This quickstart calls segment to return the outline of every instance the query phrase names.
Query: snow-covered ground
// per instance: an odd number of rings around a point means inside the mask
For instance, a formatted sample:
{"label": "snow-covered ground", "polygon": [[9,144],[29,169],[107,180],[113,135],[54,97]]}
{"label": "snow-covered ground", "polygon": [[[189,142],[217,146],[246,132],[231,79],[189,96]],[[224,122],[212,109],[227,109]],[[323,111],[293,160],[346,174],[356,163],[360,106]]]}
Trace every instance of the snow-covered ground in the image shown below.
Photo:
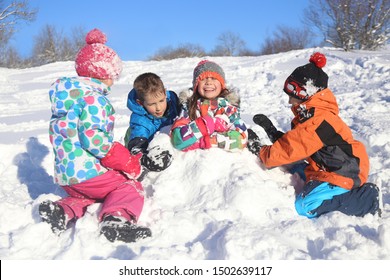
{"label": "snow-covered ground", "polygon": [[[297,67],[307,63],[310,55],[315,51],[321,51],[329,58],[324,70],[329,76],[329,87],[336,95],[342,116],[359,140],[365,143],[370,157],[371,168],[369,180],[380,186],[383,193],[384,210],[382,217],[368,215],[362,218],[348,216],[335,212],[313,219],[298,216],[294,208],[294,185],[302,183],[279,168],[266,170],[255,156],[246,150],[241,153],[230,153],[217,149],[192,151],[185,153],[172,149],[166,130],[157,135],[154,141],[172,150],[174,161],[168,169],[160,173],[150,173],[143,182],[147,198],[139,223],[150,227],[154,237],[131,244],[119,242],[111,243],[99,234],[97,216],[100,205],[96,204],[89,207],[85,216],[78,221],[75,226],[58,237],[52,233],[49,225],[40,221],[37,209],[40,202],[47,199],[56,200],[66,194],[53,183],[53,155],[48,135],[48,123],[50,118],[49,87],[59,76],[75,76],[73,62],[60,62],[34,68],[18,70],[0,68],[0,260],[94,260],[98,259],[121,260],[366,260],[390,260],[390,193],[389,189],[390,165],[390,50],[347,52],[328,48],[302,50],[260,57],[232,57],[210,58],[224,67],[228,85],[236,87],[240,94],[243,120],[267,142],[265,133],[251,121],[255,113],[267,114],[280,130],[288,130],[292,116],[286,95],[282,90],[284,80]],[[128,61],[124,63],[124,71],[119,81],[113,86],[110,98],[116,110],[115,140],[123,141],[130,114],[126,107],[126,98],[134,79],[143,72],[154,72],[161,76],[167,88],[178,92],[191,86],[193,68],[201,59],[190,58],[156,62]]]}

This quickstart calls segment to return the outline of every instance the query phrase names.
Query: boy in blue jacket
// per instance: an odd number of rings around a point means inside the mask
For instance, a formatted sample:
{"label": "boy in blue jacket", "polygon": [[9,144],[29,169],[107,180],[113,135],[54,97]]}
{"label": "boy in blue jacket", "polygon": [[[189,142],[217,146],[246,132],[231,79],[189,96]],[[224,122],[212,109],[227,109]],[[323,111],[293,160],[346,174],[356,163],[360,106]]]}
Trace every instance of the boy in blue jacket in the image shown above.
{"label": "boy in blue jacket", "polygon": [[[160,77],[153,73],[148,72],[140,75],[136,78],[133,85],[133,89],[128,93],[127,106],[132,113],[130,119],[129,127],[126,133],[125,140],[127,147],[133,155],[139,152],[147,153],[147,149],[150,142],[157,131],[164,127],[172,124],[181,111],[181,105],[175,92],[166,90]],[[159,171],[163,170],[169,166],[171,162],[171,156],[167,150],[159,154],[161,165]]]}

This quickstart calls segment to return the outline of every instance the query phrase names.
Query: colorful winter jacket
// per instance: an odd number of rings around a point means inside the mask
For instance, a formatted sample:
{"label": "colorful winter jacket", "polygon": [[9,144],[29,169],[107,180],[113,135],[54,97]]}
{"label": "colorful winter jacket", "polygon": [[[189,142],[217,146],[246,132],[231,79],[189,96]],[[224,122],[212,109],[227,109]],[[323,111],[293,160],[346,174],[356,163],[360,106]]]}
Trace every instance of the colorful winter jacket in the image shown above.
{"label": "colorful winter jacket", "polygon": [[268,167],[273,167],[292,163],[306,158],[309,164],[305,169],[306,181],[315,180],[326,182],[339,186],[346,189],[350,189],[359,187],[367,181],[369,170],[369,159],[364,145],[360,142],[354,139],[350,129],[339,116],[339,111],[336,99],[332,92],[328,89],[324,89],[313,96],[302,104],[293,107],[292,110],[295,116],[291,124],[292,129],[286,133],[271,146],[265,146],[260,149],[260,160]]}
{"label": "colorful winter jacket", "polygon": [[54,82],[51,87],[49,92],[52,114],[50,122],[49,134],[51,143],[52,143],[55,157],[55,182],[61,185],[71,185],[79,183],[104,173],[108,170],[101,165],[100,159],[104,157],[112,146],[113,140],[114,116],[114,109],[105,95],[109,94],[110,88],[98,80],[92,78],[80,77],[69,78],[63,77]]}
{"label": "colorful winter jacket", "polygon": [[181,109],[181,105],[175,92],[171,91],[166,91],[167,105],[167,109],[163,117],[158,118],[148,113],[144,107],[137,103],[137,96],[136,91],[133,89],[129,92],[127,102],[127,106],[132,113],[130,119],[129,128],[126,136],[125,143],[132,139],[136,137],[143,137],[148,139],[148,141],[151,141],[155,133],[165,126],[171,125],[174,121],[177,116],[179,116]]}
{"label": "colorful winter jacket", "polygon": [[181,116],[173,125],[171,131],[171,138],[173,146],[180,150],[186,151],[196,149],[208,149],[212,147],[218,147],[230,151],[237,151],[245,148],[247,141],[247,129],[245,124],[240,117],[239,108],[230,104],[225,98],[218,98],[213,100],[198,99],[197,104],[197,119],[193,120],[189,118],[187,109],[183,108]]}

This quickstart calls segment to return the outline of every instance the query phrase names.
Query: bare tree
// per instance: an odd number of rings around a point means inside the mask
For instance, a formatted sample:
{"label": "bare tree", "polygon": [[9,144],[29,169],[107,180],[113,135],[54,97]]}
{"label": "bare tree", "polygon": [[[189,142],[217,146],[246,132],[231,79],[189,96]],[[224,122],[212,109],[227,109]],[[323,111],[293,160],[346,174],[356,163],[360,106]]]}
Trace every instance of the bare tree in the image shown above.
{"label": "bare tree", "polygon": [[54,62],[59,60],[60,53],[59,46],[62,40],[61,33],[58,33],[54,26],[50,25],[46,25],[41,31],[35,38],[34,41],[33,56],[35,60],[35,65],[40,65]]}
{"label": "bare tree", "polygon": [[24,21],[34,21],[37,11],[38,10],[30,9],[28,1],[13,1],[6,5],[4,1],[0,0],[0,43],[5,46],[8,41],[17,30],[16,26],[19,22]]}
{"label": "bare tree", "polygon": [[162,48],[157,51],[157,53],[150,57],[149,60],[155,60],[159,61],[164,60],[169,60],[178,58],[195,57],[201,57],[206,55],[205,51],[201,46],[194,44],[186,43],[188,44],[183,44],[178,47],[174,48],[169,46],[167,47]]}
{"label": "bare tree", "polygon": [[325,42],[335,47],[339,47],[345,50],[360,49],[374,50],[386,44],[390,38],[390,0],[310,0],[309,6],[305,12],[305,22],[308,26],[319,30],[322,34]]}
{"label": "bare tree", "polygon": [[58,39],[62,41],[60,41],[59,48],[59,55],[58,60],[65,61],[75,60],[76,56],[78,52],[85,44],[86,30],[82,27],[72,28],[72,33],[70,37],[63,36],[63,37]]}
{"label": "bare tree", "polygon": [[75,52],[81,49],[85,44],[85,39],[87,32],[84,26],[79,26],[77,27],[72,28],[71,36],[72,44]]}
{"label": "bare tree", "polygon": [[218,56],[235,56],[240,55],[241,51],[246,51],[245,47],[246,43],[243,41],[239,35],[229,31],[225,32],[218,36],[218,42],[219,42],[212,52],[211,51],[211,55]]}
{"label": "bare tree", "polygon": [[4,56],[2,62],[4,64],[3,66],[10,68],[18,68],[22,66],[22,59],[19,54],[14,47],[9,47],[5,49],[4,50]]}
{"label": "bare tree", "polygon": [[273,54],[292,50],[303,49],[309,46],[312,41],[312,34],[308,28],[295,28],[283,26],[278,26],[276,31],[274,32],[272,37],[266,38],[264,43],[260,51],[261,55]]}
{"label": "bare tree", "polygon": [[82,27],[77,28],[73,29],[72,36],[68,37],[63,32],[59,32],[54,26],[50,25],[46,25],[41,31],[38,36],[35,37],[35,41],[33,51],[34,65],[40,65],[50,63],[58,61],[65,61],[74,60],[77,53],[81,47],[85,45],[85,35],[86,33]]}
{"label": "bare tree", "polygon": [[241,56],[257,56],[261,55],[259,51],[255,51],[245,48],[241,50],[238,55]]}
{"label": "bare tree", "polygon": [[4,0],[0,0],[0,67],[19,67],[22,60],[21,59],[15,48],[8,47],[8,44],[10,39],[17,30],[17,25],[21,22],[25,21],[29,22],[34,20],[36,15],[37,11],[28,7],[28,1],[13,1],[6,5]]}

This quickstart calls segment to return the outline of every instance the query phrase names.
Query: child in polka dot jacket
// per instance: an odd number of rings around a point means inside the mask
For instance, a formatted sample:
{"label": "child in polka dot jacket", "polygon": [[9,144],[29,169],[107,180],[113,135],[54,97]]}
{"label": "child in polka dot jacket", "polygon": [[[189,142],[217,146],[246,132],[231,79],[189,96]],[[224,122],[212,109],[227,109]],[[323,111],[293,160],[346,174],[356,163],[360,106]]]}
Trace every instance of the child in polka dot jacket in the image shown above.
{"label": "child in polka dot jacket", "polygon": [[114,115],[115,110],[107,97],[111,87],[122,71],[122,63],[118,55],[110,48],[105,45],[106,37],[100,30],[94,29],[87,34],[86,41],[87,45],[80,50],[76,57],[75,66],[78,77],[63,77],[54,82],[49,91],[52,115],[50,122],[49,134],[55,157],[55,181],[70,195],[55,202],[45,201],[40,204],[39,211],[42,220],[50,224],[53,232],[59,234],[67,229],[79,218],[83,216],[88,206],[96,202],[103,203],[99,215],[100,231],[111,242],[118,240],[126,242],[133,242],[139,239],[151,236],[150,228],[135,225],[142,210],[144,202],[143,189],[141,183],[136,180],[142,172],[143,153],[132,155],[122,144],[113,141]]}

